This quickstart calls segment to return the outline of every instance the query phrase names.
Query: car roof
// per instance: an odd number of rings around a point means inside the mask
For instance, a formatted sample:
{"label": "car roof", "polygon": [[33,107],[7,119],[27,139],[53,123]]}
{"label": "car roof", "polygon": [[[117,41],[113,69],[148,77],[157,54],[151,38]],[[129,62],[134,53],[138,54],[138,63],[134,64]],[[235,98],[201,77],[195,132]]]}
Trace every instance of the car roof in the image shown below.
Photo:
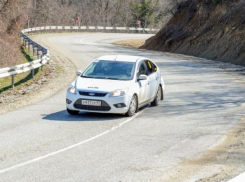
{"label": "car roof", "polygon": [[111,61],[115,61],[130,62],[137,62],[138,60],[147,59],[149,59],[144,57],[138,56],[122,55],[105,55],[100,57],[99,57],[95,60],[97,61],[102,60]]}

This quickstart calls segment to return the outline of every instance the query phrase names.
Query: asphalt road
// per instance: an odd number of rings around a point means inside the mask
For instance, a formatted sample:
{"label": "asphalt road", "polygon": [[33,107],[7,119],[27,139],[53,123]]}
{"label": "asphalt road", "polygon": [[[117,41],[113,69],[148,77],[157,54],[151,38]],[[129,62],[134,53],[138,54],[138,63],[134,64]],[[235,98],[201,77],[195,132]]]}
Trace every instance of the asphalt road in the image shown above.
{"label": "asphalt road", "polygon": [[[177,167],[187,160],[194,160],[207,152],[211,148],[225,139],[225,133],[235,125],[244,113],[245,93],[244,86],[238,80],[236,75],[227,72],[210,64],[196,62],[169,57],[159,54],[117,47],[110,44],[112,42],[125,39],[147,38],[151,35],[87,33],[82,34],[59,36],[50,36],[49,41],[56,45],[62,52],[70,57],[77,68],[82,70],[96,57],[107,54],[124,54],[146,56],[155,61],[160,67],[166,84],[165,99],[158,107],[144,107],[134,118],[129,118],[119,115],[114,115],[83,113],[77,116],[71,116],[67,114],[65,106],[65,95],[66,89],[47,99],[32,105],[0,116],[0,182],[21,181],[25,182],[42,181],[54,181],[117,182],[133,182],[164,181],[168,175],[174,174]],[[219,165],[202,172],[201,176],[210,175],[219,170]]]}

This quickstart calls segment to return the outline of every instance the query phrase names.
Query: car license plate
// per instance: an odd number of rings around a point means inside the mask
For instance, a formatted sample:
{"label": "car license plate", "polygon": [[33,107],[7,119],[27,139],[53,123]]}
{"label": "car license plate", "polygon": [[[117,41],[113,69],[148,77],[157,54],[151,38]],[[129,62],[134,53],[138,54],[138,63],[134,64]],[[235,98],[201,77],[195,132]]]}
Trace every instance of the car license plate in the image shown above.
{"label": "car license plate", "polygon": [[87,100],[82,100],[82,105],[86,105],[97,106],[101,106],[101,101],[97,101]]}

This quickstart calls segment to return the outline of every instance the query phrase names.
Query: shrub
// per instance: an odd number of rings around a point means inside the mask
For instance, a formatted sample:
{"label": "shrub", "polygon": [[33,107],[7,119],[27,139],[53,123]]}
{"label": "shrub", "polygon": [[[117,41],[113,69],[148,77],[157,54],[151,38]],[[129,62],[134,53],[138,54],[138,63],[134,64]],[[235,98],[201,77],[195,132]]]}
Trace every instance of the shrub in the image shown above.
{"label": "shrub", "polygon": [[220,0],[213,0],[214,3],[217,4],[222,1]]}

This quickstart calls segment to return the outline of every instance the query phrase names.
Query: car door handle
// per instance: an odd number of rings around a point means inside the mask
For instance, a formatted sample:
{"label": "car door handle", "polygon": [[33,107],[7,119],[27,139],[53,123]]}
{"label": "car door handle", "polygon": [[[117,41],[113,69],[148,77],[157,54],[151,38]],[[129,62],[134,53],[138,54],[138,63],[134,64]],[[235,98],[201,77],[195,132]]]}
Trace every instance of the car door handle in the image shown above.
{"label": "car door handle", "polygon": [[158,77],[156,77],[156,80],[158,80]]}
{"label": "car door handle", "polygon": [[149,80],[147,84],[149,85],[150,84]]}

